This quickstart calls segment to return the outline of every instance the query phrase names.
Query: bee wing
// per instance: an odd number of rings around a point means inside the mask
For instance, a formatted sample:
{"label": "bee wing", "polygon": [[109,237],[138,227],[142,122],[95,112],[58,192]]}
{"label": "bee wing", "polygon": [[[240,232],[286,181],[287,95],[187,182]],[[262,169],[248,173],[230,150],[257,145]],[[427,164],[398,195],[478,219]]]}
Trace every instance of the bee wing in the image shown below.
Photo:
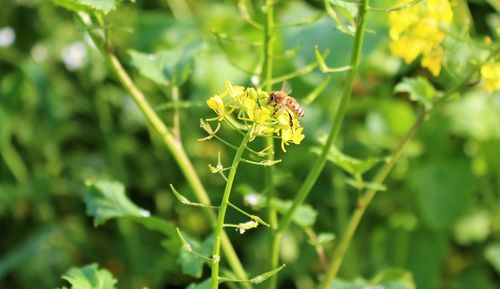
{"label": "bee wing", "polygon": [[289,82],[285,81],[282,84],[281,91],[282,91],[289,95],[292,93],[292,88]]}

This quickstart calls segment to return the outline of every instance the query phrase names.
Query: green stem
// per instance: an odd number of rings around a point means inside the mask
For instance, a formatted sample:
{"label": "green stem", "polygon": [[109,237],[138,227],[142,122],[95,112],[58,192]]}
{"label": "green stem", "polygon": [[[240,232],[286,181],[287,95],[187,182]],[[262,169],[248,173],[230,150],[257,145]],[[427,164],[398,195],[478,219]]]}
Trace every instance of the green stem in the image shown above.
{"label": "green stem", "polygon": [[[273,63],[273,53],[274,47],[272,38],[274,22],[274,13],[273,0],[266,0],[266,19],[264,29],[264,64],[265,78],[264,82],[266,92],[272,92]],[[272,228],[275,228],[277,224],[277,214],[270,204],[273,197],[274,189],[274,182],[273,178],[274,172],[274,167],[269,167],[266,171],[266,183],[267,201],[268,217]],[[271,147],[269,151],[274,152],[274,142],[273,137],[268,137],[266,140],[266,147]],[[268,156],[268,161],[274,161],[274,153],[270,153]],[[278,265],[271,264],[270,268],[274,268]],[[271,278],[271,282],[276,278]]]}
{"label": "green stem", "polygon": [[[264,28],[264,44],[263,48],[264,58],[264,82],[265,90],[268,92],[272,91],[273,65],[273,56],[274,44],[273,40],[274,18],[274,11],[273,0],[266,0],[266,11],[265,9],[266,17]],[[277,213],[271,204],[271,202],[274,197],[274,192],[275,188],[274,183],[274,167],[272,166],[265,170],[265,180],[267,196],[266,206],[268,215],[268,219],[273,230],[270,237],[270,248],[271,256],[269,266],[270,269],[277,267],[279,262],[279,250],[280,236],[274,231],[278,225]],[[275,289],[277,286],[277,275],[272,275],[269,280],[269,289]],[[271,147],[271,151],[274,152],[274,141],[272,137],[266,137],[266,146]],[[274,153],[269,153],[267,159],[272,162],[274,159]]]}
{"label": "green stem", "polygon": [[229,199],[237,169],[244,151],[249,139],[251,130],[250,129],[243,139],[233,160],[226,185],[218,214],[216,227],[215,228],[215,237],[214,241],[211,282],[211,289],[217,289],[219,284],[219,266],[221,257],[220,256],[220,249],[222,236],[224,232],[223,230],[226,211],[229,204]]}
{"label": "green stem", "polygon": [[[366,194],[362,195],[358,200],[356,209],[353,213],[348,223],[345,231],[340,241],[336,247],[331,259],[331,263],[325,276],[318,288],[321,289],[325,289],[330,288],[330,286],[337,275],[351,241],[367,207],[373,198],[377,191],[375,188],[369,190]],[[389,161],[379,172],[375,178],[375,183],[382,183],[385,178],[388,174],[399,157],[404,146],[413,135],[425,118],[428,113],[424,112],[417,119],[417,120],[405,136]]]}
{"label": "green stem", "polygon": [[[103,54],[109,64],[111,69],[122,85],[131,96],[143,113],[150,124],[160,137],[176,161],[199,202],[203,204],[210,205],[210,199],[197,174],[180,141],[176,141],[174,136],[168,129],[156,113],[147,100],[140,89],[136,86],[119,61],[113,53],[111,49],[104,49]],[[227,235],[223,231],[222,238],[222,248],[232,269],[237,276],[242,279],[249,279]],[[98,47],[102,47],[103,42],[98,34],[89,29],[89,34]],[[210,210],[205,210],[211,222],[215,222],[216,218],[215,213]],[[85,20],[89,17],[79,17],[85,25],[93,25]],[[245,283],[245,289],[252,289],[251,285]]]}
{"label": "green stem", "polygon": [[329,268],[324,278],[318,288],[321,289],[325,289],[329,288],[336,277],[342,264],[347,251],[354,235],[366,210],[369,205],[378,191],[377,189],[384,181],[400,157],[405,146],[414,135],[425,119],[441,104],[445,103],[450,97],[452,95],[465,87],[472,74],[469,74],[464,80],[451,88],[436,102],[433,109],[424,111],[420,114],[410,129],[405,135],[391,156],[389,160],[378,172],[375,177],[373,182],[375,185],[370,188],[358,198],[357,206],[355,210],[352,214],[342,237],[337,246],[336,246],[332,255],[332,260]]}
{"label": "green stem", "polygon": [[265,90],[269,92],[272,90],[272,82],[271,82],[273,74],[273,52],[274,48],[273,35],[274,17],[274,13],[273,0],[266,0],[266,18],[264,30],[264,68],[265,78],[264,82],[265,86]]}
{"label": "green stem", "polygon": [[291,207],[281,221],[277,231],[282,232],[287,228],[291,221],[293,215],[297,209],[305,200],[319,176],[326,162],[327,155],[339,132],[352,92],[353,83],[357,74],[359,64],[361,55],[365,28],[365,23],[366,9],[368,4],[368,0],[363,0],[359,9],[359,24],[356,31],[354,42],[353,53],[351,59],[351,70],[349,70],[346,82],[337,112],[333,121],[333,124],[324,147],[321,153],[307,177],[298,192]]}
{"label": "green stem", "polygon": [[[180,132],[180,124],[179,107],[176,105],[174,109],[173,118],[173,134],[175,138],[175,140],[180,142],[181,137]],[[179,86],[173,85],[171,89],[172,95],[172,102],[176,104],[178,103],[180,99],[179,92]]]}

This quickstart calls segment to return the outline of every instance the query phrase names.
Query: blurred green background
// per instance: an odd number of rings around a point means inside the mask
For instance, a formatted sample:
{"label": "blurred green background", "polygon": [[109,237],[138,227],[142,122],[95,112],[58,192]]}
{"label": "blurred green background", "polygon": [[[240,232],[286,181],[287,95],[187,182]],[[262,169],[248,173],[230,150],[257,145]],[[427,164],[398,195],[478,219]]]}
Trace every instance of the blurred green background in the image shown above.
{"label": "blurred green background", "polygon": [[[95,229],[83,202],[86,179],[113,179],[123,182],[132,201],[156,215],[174,222],[195,239],[202,240],[211,232],[211,226],[199,209],[182,206],[172,196],[167,184],[172,183],[189,198],[194,199],[175,162],[147,124],[143,115],[108,70],[106,64],[71,13],[46,1],[30,0],[2,1],[0,15],[0,288],[51,288],[62,284],[60,277],[68,268],[95,262],[111,271],[119,279],[118,288],[184,288],[195,279],[183,274],[176,257],[161,245],[162,236],[128,221],[111,221]],[[500,93],[487,94],[480,84],[469,89],[426,121],[394,170],[387,184],[388,190],[378,194],[361,225],[341,270],[341,278],[371,277],[381,270],[394,267],[405,268],[412,273],[418,288],[481,289],[500,288]],[[250,87],[252,75],[237,69],[234,64],[252,72],[262,48],[226,41],[222,48],[213,31],[249,41],[261,41],[262,33],[243,22],[235,1],[167,1],[125,2],[108,16],[114,49],[167,125],[172,125],[172,110],[160,108],[172,100],[171,90],[142,76],[130,64],[128,49],[149,53],[182,48],[193,43],[204,43],[203,51],[196,55],[192,72],[180,88],[181,99],[191,105],[181,111],[182,140],[214,203],[220,200],[224,180],[210,173],[207,165],[216,163],[219,150],[224,164],[230,164],[233,152],[216,141],[199,143],[195,139],[206,136],[199,126],[199,119],[213,116],[204,103],[210,96],[224,89],[224,80]],[[419,107],[405,95],[392,93],[394,86],[405,76],[430,75],[416,64],[404,65],[388,53],[387,16],[383,13],[369,15],[360,73],[337,146],[345,153],[360,158],[387,156],[415,120]],[[346,74],[337,74],[314,102],[305,108],[304,131],[306,138],[302,145],[289,147],[288,153],[276,152],[283,161],[276,168],[279,199],[292,199],[316,157],[311,150],[328,131]],[[295,71],[315,61],[314,46],[331,51],[327,61],[330,66],[346,65],[353,39],[339,32],[327,16],[310,25],[277,31],[277,53],[302,45],[293,58],[276,59],[274,75],[278,76]],[[345,183],[349,176],[329,162],[325,168],[307,201],[318,212],[313,231],[340,234],[355,203],[356,190]],[[311,288],[322,271],[314,248],[301,228],[293,225],[284,235],[281,257],[287,268],[279,274],[281,288]],[[456,21],[470,24],[469,31],[480,42],[487,34],[496,41],[495,28],[499,27],[498,1],[453,1]],[[241,235],[227,230],[250,276],[259,274],[269,255],[267,247],[268,229],[260,228]],[[285,24],[309,17],[323,10],[322,1],[280,1],[276,6],[277,21]],[[238,173],[234,202],[241,204],[245,193],[261,191],[264,172],[262,168],[243,165]],[[292,79],[293,95],[300,101],[327,77],[317,69],[308,74]],[[432,81],[437,88],[446,87],[453,75],[452,59],[448,59],[441,77]],[[467,44],[455,43],[456,55],[467,57]],[[240,137],[229,130],[223,130],[222,135],[235,144]],[[394,3],[390,1],[370,1],[373,6],[387,7]],[[239,220],[240,216],[230,213],[228,220]]]}

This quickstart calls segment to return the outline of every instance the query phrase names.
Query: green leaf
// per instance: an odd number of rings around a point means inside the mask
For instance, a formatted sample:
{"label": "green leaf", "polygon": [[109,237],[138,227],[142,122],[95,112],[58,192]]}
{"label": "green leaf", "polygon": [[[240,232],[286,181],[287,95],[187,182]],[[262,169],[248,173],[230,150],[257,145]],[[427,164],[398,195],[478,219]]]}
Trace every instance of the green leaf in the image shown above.
{"label": "green leaf", "polygon": [[209,278],[200,283],[195,284],[191,284],[185,289],[210,289],[211,287],[211,278]]}
{"label": "green leaf", "polygon": [[150,212],[137,206],[127,198],[123,184],[115,181],[99,180],[94,182],[86,181],[87,189],[84,198],[87,208],[87,215],[94,217],[94,225],[97,226],[102,224],[111,219],[118,218],[122,218],[136,222],[141,224],[148,229],[157,231],[168,237],[176,239],[176,231],[174,225],[166,221],[156,217],[150,216]]}
{"label": "green leaf", "polygon": [[337,25],[336,28],[340,31],[349,35],[354,36],[356,29],[356,25],[354,19],[358,13],[358,8],[356,4],[340,0],[325,0],[325,4],[326,10],[329,16],[334,20]]}
{"label": "green leaf", "polygon": [[86,182],[87,188],[84,198],[87,208],[87,214],[94,217],[94,225],[97,226],[106,222],[107,220],[120,217],[132,217],[145,218],[150,216],[150,212],[139,207],[129,200],[125,194],[125,187],[120,183],[115,181],[99,180],[94,182],[88,181]]}
{"label": "green leaf", "polygon": [[141,224],[148,229],[151,230],[157,231],[161,233],[167,237],[174,238],[175,240],[176,236],[175,226],[171,223],[159,218],[153,216],[147,217],[145,217],[129,216],[124,218]]}
{"label": "green leaf", "polygon": [[409,180],[410,185],[417,194],[417,205],[420,210],[424,221],[433,229],[447,229],[463,214],[466,209],[471,198],[474,187],[474,177],[471,172],[469,163],[464,160],[448,160],[440,160],[421,165],[412,170]]}
{"label": "green leaf", "polygon": [[[202,274],[203,265],[206,261],[192,253],[182,250],[176,263],[181,264],[182,272],[193,277],[200,278]],[[189,237],[187,234],[183,233],[182,235],[187,243],[191,246],[192,250],[201,255],[206,256],[210,258],[213,248],[214,240],[213,235],[208,236],[201,245],[195,240]]]}
{"label": "green leaf", "polygon": [[371,281],[370,283],[386,289],[415,289],[416,287],[413,277],[411,273],[402,269],[388,269],[378,273]]}
{"label": "green leaf", "polygon": [[71,285],[70,289],[114,289],[117,281],[108,270],[104,269],[98,269],[97,264],[91,264],[86,266],[78,268],[72,268],[65,273],[62,278],[68,281]]}
{"label": "green leaf", "polygon": [[[331,161],[338,166],[348,173],[354,176],[358,176],[363,174],[372,168],[378,163],[385,160],[381,158],[370,158],[363,160],[354,158],[345,154],[338,150],[338,148],[332,145],[329,152],[328,151],[327,159]],[[312,149],[313,152],[319,154],[321,153],[321,149],[316,147]]]}
{"label": "green leaf", "polygon": [[484,254],[487,261],[488,260],[495,269],[500,276],[500,243],[494,243],[487,246]]}
{"label": "green leaf", "polygon": [[425,78],[420,76],[415,78],[403,78],[402,82],[396,85],[395,92],[404,92],[409,94],[410,99],[423,105],[427,111],[433,107],[433,101],[436,96],[436,90],[432,84]]}
{"label": "green leaf", "polygon": [[117,0],[52,0],[53,3],[59,6],[63,7],[67,9],[75,12],[86,11],[98,11],[102,12],[106,14],[112,10],[116,9],[118,2]]}
{"label": "green leaf", "polygon": [[330,288],[333,289],[360,289],[373,288],[396,289],[416,289],[415,283],[412,276],[410,272],[405,271],[401,269],[389,269],[381,272],[376,275],[371,281],[367,281],[361,278],[358,278],[352,281],[347,281],[339,279],[335,280],[333,284]]}
{"label": "green leaf", "polygon": [[[292,221],[298,225],[304,227],[308,227],[312,226],[315,222],[317,217],[317,211],[313,209],[310,205],[301,205],[295,212],[292,217]],[[276,209],[279,213],[284,214],[289,210],[292,205],[292,201],[285,201],[278,199],[273,199],[272,204]]]}
{"label": "green leaf", "polygon": [[186,47],[170,50],[166,50],[153,54],[148,54],[133,50],[129,50],[129,54],[131,58],[131,64],[144,76],[154,81],[159,84],[168,85],[180,85],[186,81],[192,72],[192,68],[195,55],[203,50],[203,45],[199,42],[195,42]]}

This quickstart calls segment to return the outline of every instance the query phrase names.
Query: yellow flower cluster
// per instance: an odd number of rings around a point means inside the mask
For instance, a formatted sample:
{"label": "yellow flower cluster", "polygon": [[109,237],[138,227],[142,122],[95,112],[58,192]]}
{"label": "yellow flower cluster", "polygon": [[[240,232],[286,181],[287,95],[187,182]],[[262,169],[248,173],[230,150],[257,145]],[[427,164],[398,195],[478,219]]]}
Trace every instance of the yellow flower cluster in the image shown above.
{"label": "yellow flower cluster", "polygon": [[500,90],[500,62],[488,62],[481,67],[481,75],[483,79],[485,87],[486,90],[490,92]]}
{"label": "yellow flower cluster", "polygon": [[440,44],[446,35],[441,28],[450,26],[453,16],[451,6],[448,0],[428,0],[407,9],[389,12],[389,31],[391,40],[390,49],[392,54],[397,57],[401,58],[407,63],[411,63],[420,55],[422,55],[421,65],[429,70],[435,77],[440,74],[442,61],[444,52]]}
{"label": "yellow flower cluster", "polygon": [[258,136],[270,136],[277,135],[281,140],[281,148],[286,152],[285,146],[291,143],[298,144],[304,139],[303,130],[296,115],[285,108],[277,108],[272,104],[268,103],[269,94],[261,89],[247,88],[240,86],[234,86],[228,81],[225,82],[226,89],[225,91],[212,97],[207,100],[207,105],[218,115],[206,121],[225,121],[235,128],[243,130],[250,130],[250,142]]}

